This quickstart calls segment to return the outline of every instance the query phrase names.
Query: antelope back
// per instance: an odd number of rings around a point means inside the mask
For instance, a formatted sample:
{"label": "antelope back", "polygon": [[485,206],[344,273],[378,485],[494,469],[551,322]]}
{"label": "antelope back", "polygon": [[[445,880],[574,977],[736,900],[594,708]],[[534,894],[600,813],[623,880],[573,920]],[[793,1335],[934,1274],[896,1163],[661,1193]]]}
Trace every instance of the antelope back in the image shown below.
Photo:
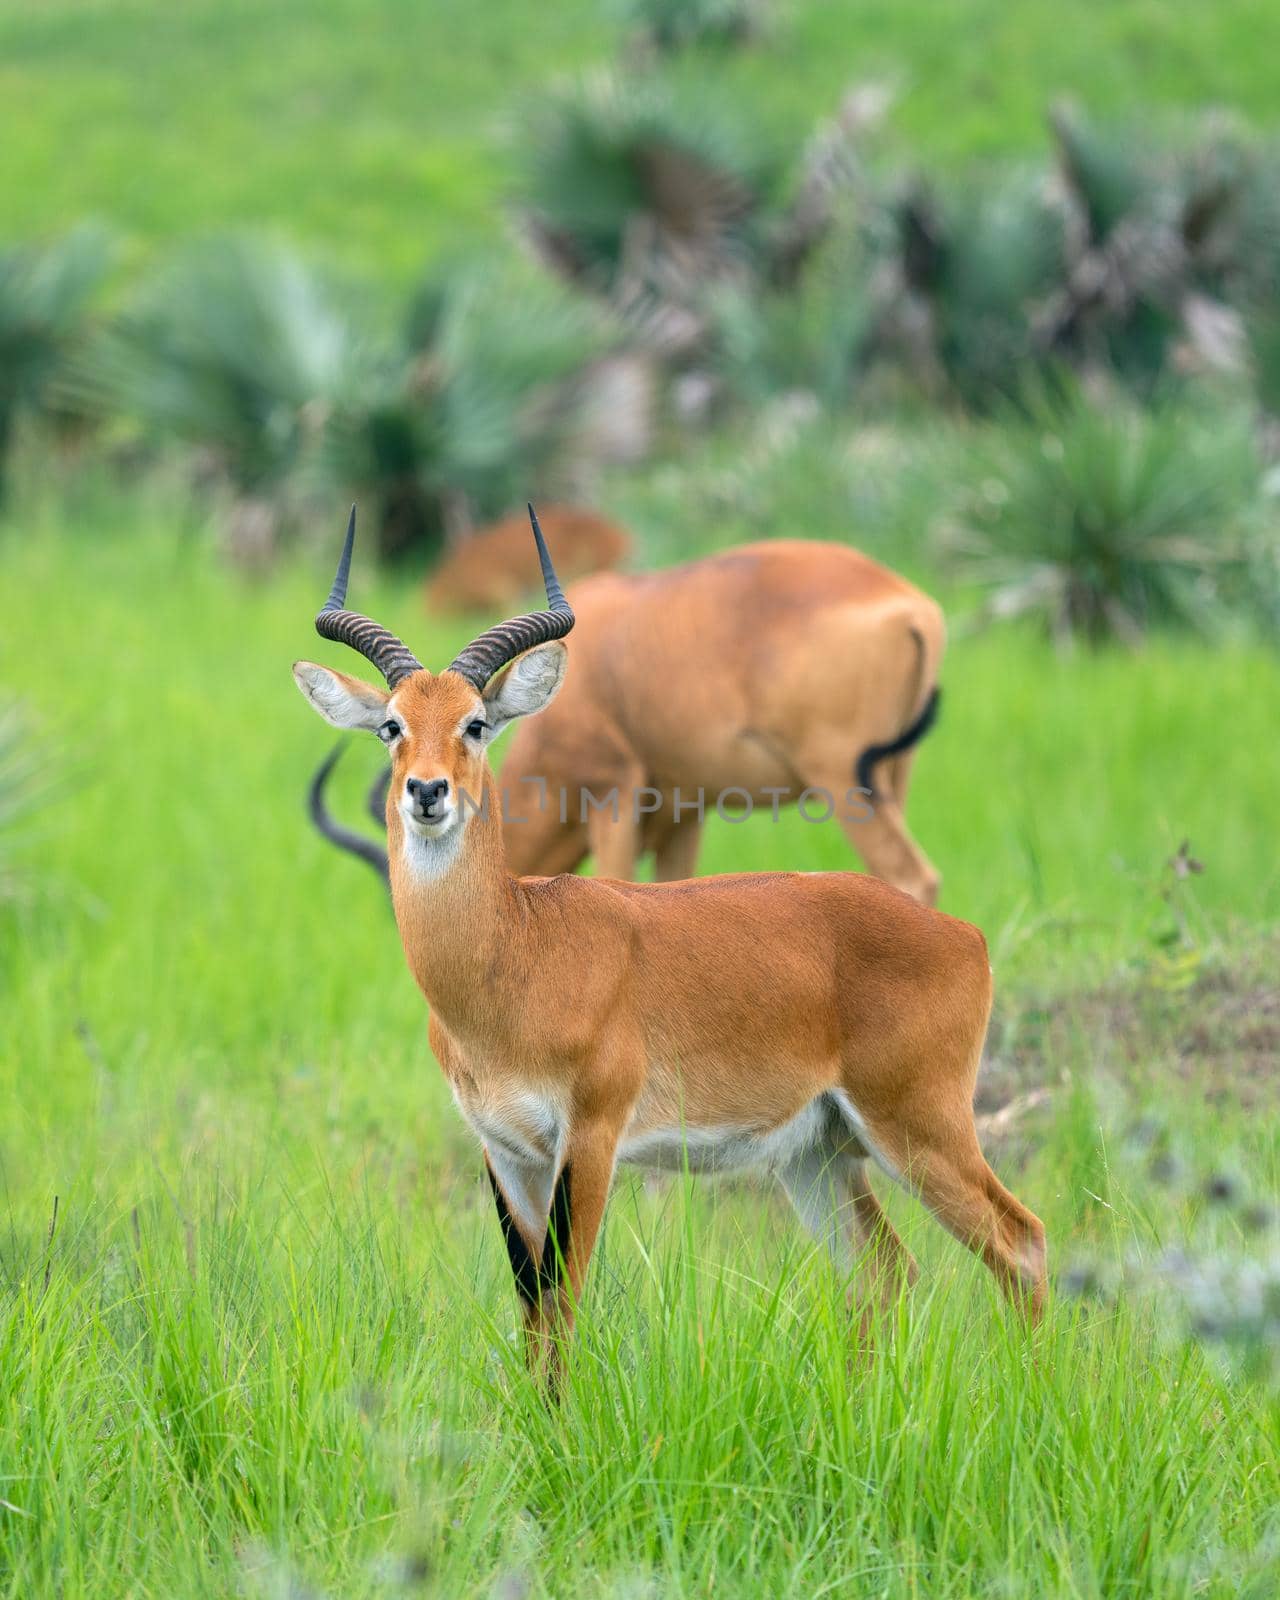
{"label": "antelope back", "polygon": [[[565,691],[546,715],[517,729],[502,772],[511,788],[537,778],[574,791],[628,765],[643,774],[637,780],[737,784],[744,736],[786,768],[789,755],[823,723],[844,731],[850,744],[849,777],[857,740],[893,737],[911,716],[922,659],[913,634],[927,634],[929,667],[935,673],[943,642],[942,614],[931,599],[899,576],[846,546],[806,541],[774,541],[741,547],[656,574],[601,574],[574,585],[570,597],[578,621],[569,645],[573,667]],[[527,871],[542,870],[524,846],[510,831],[507,840]]]}

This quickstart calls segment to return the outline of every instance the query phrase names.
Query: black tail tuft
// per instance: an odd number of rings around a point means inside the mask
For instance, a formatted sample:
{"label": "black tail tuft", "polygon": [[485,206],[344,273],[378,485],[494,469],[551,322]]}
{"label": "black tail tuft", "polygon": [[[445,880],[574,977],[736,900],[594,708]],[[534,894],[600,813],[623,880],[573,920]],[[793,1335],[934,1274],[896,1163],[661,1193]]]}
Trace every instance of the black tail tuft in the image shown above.
{"label": "black tail tuft", "polygon": [[936,721],[940,705],[941,689],[935,686],[917,718],[896,738],[889,743],[869,745],[859,756],[855,768],[857,786],[874,797],[873,769],[880,762],[912,747],[927,734]]}
{"label": "black tail tuft", "polygon": [[[314,774],[308,793],[308,809],[311,820],[320,833],[333,844],[361,859],[377,872],[385,884],[389,884],[389,866],[387,853],[380,845],[336,822],[325,805],[324,792],[329,778],[345,748],[345,741],[339,741]],[[381,787],[385,780],[380,776],[374,788]]]}

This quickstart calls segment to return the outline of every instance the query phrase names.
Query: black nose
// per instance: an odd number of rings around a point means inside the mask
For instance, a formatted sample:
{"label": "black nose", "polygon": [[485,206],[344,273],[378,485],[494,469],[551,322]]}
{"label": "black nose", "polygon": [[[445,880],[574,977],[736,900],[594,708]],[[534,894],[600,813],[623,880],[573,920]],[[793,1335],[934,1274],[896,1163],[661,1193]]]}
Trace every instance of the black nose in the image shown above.
{"label": "black nose", "polygon": [[416,809],[427,815],[444,800],[449,792],[449,783],[446,779],[424,780],[416,778],[409,778],[406,783],[407,792]]}

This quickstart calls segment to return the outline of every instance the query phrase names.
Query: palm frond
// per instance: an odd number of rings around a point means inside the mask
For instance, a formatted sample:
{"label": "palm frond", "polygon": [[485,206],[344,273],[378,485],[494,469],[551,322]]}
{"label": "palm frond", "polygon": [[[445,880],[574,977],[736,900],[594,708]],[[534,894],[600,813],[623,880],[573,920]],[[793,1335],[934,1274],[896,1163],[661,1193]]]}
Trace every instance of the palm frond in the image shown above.
{"label": "palm frond", "polygon": [[56,387],[67,362],[86,335],[90,302],[106,275],[109,262],[109,238],[104,229],[88,223],[47,244],[0,247],[0,486],[3,482],[5,457],[15,424],[22,414],[55,416],[61,412]]}
{"label": "palm frond", "polygon": [[713,368],[731,399],[755,408],[781,394],[807,392],[834,410],[849,401],[873,324],[873,306],[866,267],[854,240],[840,234],[819,250],[793,285],[765,290],[727,285],[709,300],[713,332]]}
{"label": "palm frond", "polygon": [[1173,366],[1185,346],[1198,347],[1188,308],[1206,309],[1224,325],[1230,316],[1223,302],[1241,300],[1257,282],[1261,262],[1280,259],[1280,191],[1258,148],[1215,117],[1156,129],[1090,123],[1079,114],[1059,109],[1052,118],[1066,198],[1074,219],[1072,259],[1061,290],[1046,319],[1047,338],[1055,352],[1077,364],[1109,367],[1139,389],[1150,390]]}
{"label": "palm frond", "polygon": [[368,363],[331,407],[323,435],[322,462],[328,478],[376,500],[385,551],[431,546],[460,525],[496,515],[544,485],[577,420],[577,376],[610,344],[610,333],[599,312],[540,275],[482,268],[444,271],[426,280],[414,296],[404,346],[388,346],[379,360]]}
{"label": "palm frond", "polygon": [[835,115],[818,123],[801,154],[791,194],[768,228],[766,274],[771,286],[785,288],[795,285],[813,256],[862,209],[874,204],[874,189],[865,150],[872,133],[885,117],[894,96],[891,87],[879,81],[852,84],[843,95]]}
{"label": "palm frond", "polygon": [[[779,177],[777,167],[757,137],[704,94],[695,101],[654,78],[632,79],[606,73],[593,75],[543,102],[530,119],[522,144],[516,196],[523,227],[543,261],[564,278],[611,300],[615,307],[669,305],[694,313],[707,284],[743,275],[758,265],[762,210]],[[692,336],[701,329],[695,316]]]}
{"label": "palm frond", "polygon": [[1040,174],[1018,170],[985,174],[942,195],[917,180],[884,203],[868,229],[872,256],[879,261],[870,351],[905,366],[920,386],[983,409],[1007,401],[1018,392],[1041,361],[1040,321],[1045,304],[1062,275],[1066,250],[1064,216]]}
{"label": "palm frond", "polygon": [[969,455],[972,480],[955,546],[964,575],[991,590],[993,615],[1035,615],[1052,637],[1136,642],[1154,625],[1209,630],[1221,616],[1223,594],[1248,559],[1247,511],[1257,498],[1259,473],[1252,433],[1245,418],[1213,419],[1168,400],[1143,410],[1121,400],[1099,405],[1065,379],[1054,396],[1042,395]]}
{"label": "palm frond", "polygon": [[1065,254],[1065,223],[1038,173],[1009,173],[999,184],[969,190],[954,197],[948,212],[946,243],[933,295],[939,358],[954,391],[969,403],[985,405],[1014,396],[1037,364],[1036,321],[1045,300],[1062,273]]}
{"label": "palm frond", "polygon": [[1061,102],[1050,109],[1049,123],[1057,148],[1059,169],[1066,189],[1077,204],[1083,226],[1085,248],[1098,248],[1104,245],[1118,225],[1148,204],[1156,184],[1156,162],[1149,138],[1133,128],[1102,125],[1083,116],[1076,107]]}
{"label": "palm frond", "polygon": [[256,238],[232,237],[187,248],[150,283],[87,351],[75,380],[85,404],[131,416],[150,435],[180,439],[211,452],[239,492],[257,494],[277,488],[298,465],[327,408],[336,402],[367,358],[369,341],[353,311],[318,274],[287,249]]}

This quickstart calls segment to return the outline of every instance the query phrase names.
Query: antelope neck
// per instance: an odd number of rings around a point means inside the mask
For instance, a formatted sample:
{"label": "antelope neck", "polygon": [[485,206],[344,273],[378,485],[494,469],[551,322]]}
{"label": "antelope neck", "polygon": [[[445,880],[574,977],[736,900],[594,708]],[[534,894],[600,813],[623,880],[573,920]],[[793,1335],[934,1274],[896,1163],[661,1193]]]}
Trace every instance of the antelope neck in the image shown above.
{"label": "antelope neck", "polygon": [[[434,842],[406,839],[404,825],[397,808],[389,806],[388,835],[392,900],[412,974],[433,1009],[446,1017],[464,1015],[482,1004],[496,960],[507,964],[519,954],[513,947],[521,939],[523,927],[517,884],[507,869],[502,837],[501,807],[489,773],[486,769],[481,807],[461,826],[455,838]],[[414,850],[440,851],[435,861],[414,860]]]}

